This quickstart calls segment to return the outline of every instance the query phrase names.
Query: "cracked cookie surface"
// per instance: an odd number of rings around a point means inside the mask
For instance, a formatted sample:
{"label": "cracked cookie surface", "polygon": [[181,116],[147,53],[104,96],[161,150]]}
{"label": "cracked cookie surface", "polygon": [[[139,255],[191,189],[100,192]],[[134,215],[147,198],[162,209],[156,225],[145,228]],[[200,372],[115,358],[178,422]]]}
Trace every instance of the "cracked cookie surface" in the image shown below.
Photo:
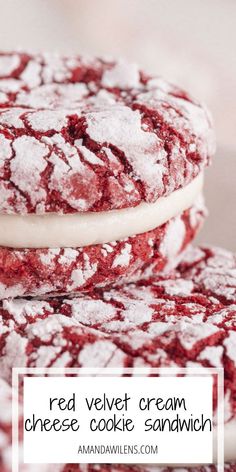
{"label": "cracked cookie surface", "polygon": [[197,176],[208,162],[214,151],[214,140],[211,121],[208,112],[185,92],[158,77],[154,78],[147,76],[133,64],[81,57],[66,57],[17,53],[0,53],[0,214],[20,214],[71,213],[92,211],[96,212],[136,206],[142,201],[153,202],[162,196],[167,196],[175,190],[185,186]]}

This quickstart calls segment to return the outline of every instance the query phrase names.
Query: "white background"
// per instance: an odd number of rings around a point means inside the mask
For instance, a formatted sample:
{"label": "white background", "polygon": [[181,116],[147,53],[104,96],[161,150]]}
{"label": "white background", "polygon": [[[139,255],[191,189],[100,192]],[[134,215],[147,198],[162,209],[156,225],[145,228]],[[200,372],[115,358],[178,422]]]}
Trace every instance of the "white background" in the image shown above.
{"label": "white background", "polygon": [[[208,432],[175,433],[161,432],[144,432],[144,421],[148,418],[162,417],[174,418],[178,411],[182,418],[204,414],[206,418],[212,418],[212,377],[192,377],[187,377],[79,377],[24,377],[24,419],[30,418],[34,412],[36,417],[49,418],[57,418],[74,417],[79,418],[81,427],[78,432],[25,432],[24,443],[24,458],[27,463],[143,463],[212,463],[212,433]],[[124,397],[125,391],[133,398],[128,402],[129,410],[123,413],[134,420],[136,429],[132,432],[90,432],[89,427],[90,418],[109,417],[115,412],[98,412],[94,410],[90,413],[86,406],[85,398],[101,396],[105,393],[110,397]],[[78,447],[83,444],[126,445],[158,444],[158,455],[129,455],[77,455]],[[165,399],[175,396],[185,397],[188,410],[166,411],[159,411],[154,408],[149,412],[142,412],[137,408],[140,397],[161,397]],[[63,397],[70,399],[74,391],[76,394],[77,402],[76,406],[77,412],[63,412],[56,408],[49,412],[49,397]],[[124,412],[118,412],[119,416]]]}

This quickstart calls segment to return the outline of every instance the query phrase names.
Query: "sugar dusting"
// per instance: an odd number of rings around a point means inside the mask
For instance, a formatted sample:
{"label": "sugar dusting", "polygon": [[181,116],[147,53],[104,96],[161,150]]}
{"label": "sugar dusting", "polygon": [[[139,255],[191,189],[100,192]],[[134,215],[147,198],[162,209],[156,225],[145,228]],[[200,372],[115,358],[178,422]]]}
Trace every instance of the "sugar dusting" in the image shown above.
{"label": "sugar dusting", "polygon": [[[108,210],[135,206],[143,200],[152,202],[187,184],[202,171],[214,151],[212,125],[207,111],[184,93],[159,78],[143,81],[141,73],[136,65],[121,61],[115,62],[84,57],[63,57],[56,55],[9,54],[0,54],[0,100],[1,104],[0,123],[1,166],[10,159],[10,167],[0,174],[0,212],[5,213],[36,213],[41,214],[53,212],[66,213]],[[10,154],[9,145],[15,155]],[[6,134],[8,143],[3,139]],[[165,142],[168,136],[168,148]]]}

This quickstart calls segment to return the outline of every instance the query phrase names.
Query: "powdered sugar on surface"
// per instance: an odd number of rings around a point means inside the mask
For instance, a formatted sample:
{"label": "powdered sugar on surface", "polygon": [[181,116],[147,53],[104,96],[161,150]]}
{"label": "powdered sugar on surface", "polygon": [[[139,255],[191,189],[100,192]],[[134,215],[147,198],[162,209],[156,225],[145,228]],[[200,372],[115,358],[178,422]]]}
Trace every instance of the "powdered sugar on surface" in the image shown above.
{"label": "powdered sugar on surface", "polygon": [[168,230],[161,243],[160,248],[161,253],[165,256],[168,254],[173,256],[179,252],[180,252],[181,248],[183,244],[185,233],[185,226],[183,221],[180,217],[175,223],[173,219],[167,223],[168,225]]}
{"label": "powdered sugar on surface", "polygon": [[128,266],[130,262],[130,259],[132,251],[132,247],[130,244],[126,243],[120,254],[115,257],[117,258],[114,259],[112,267],[123,266]]}
{"label": "powdered sugar on surface", "polygon": [[140,73],[137,64],[128,64],[124,61],[120,59],[115,66],[110,69],[105,71],[102,78],[102,86],[112,88],[117,87],[121,89],[134,89],[140,87]]}
{"label": "powdered sugar on surface", "polygon": [[187,251],[184,260],[181,264],[181,270],[184,270],[187,278],[194,281],[199,290],[209,296],[213,294],[217,299],[226,301],[226,302],[231,303],[236,300],[236,256],[229,251],[212,247],[203,247],[201,250],[197,249]]}
{"label": "powdered sugar on surface", "polygon": [[[33,213],[41,214],[53,212],[68,213],[117,209],[137,205],[142,201],[153,202],[190,182],[207,164],[214,151],[212,124],[207,111],[184,92],[162,80],[144,76],[134,64],[84,57],[62,57],[54,55],[33,55],[21,53],[0,54],[0,212],[10,214],[18,213],[22,214]],[[32,183],[25,169],[32,170]],[[9,156],[9,146],[12,152]]]}
{"label": "powdered sugar on surface", "polygon": [[[47,153],[47,149],[43,143],[41,143],[33,137],[23,136],[14,140],[13,145],[14,156],[11,160],[10,165],[12,183],[24,194],[25,193],[29,196],[32,205],[37,206],[37,203],[46,197],[46,192],[41,186],[41,173],[45,170],[46,166],[45,157]],[[22,161],[24,164],[22,167]]]}

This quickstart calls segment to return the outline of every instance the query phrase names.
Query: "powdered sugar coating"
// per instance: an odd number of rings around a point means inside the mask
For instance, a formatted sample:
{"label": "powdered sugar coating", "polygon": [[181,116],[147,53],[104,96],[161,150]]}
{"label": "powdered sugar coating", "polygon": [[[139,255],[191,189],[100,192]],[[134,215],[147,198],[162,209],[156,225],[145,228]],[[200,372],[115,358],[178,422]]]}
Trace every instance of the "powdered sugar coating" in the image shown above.
{"label": "powdered sugar coating", "polygon": [[[153,231],[108,244],[98,245],[74,249],[70,248],[40,249],[16,249],[0,247],[0,299],[18,296],[37,296],[87,291],[97,286],[103,286],[126,279],[131,280],[137,277],[148,276],[148,270],[157,273],[170,265],[174,266],[180,254],[194,237],[201,226],[205,215],[204,206],[198,207],[197,215],[194,206]],[[174,235],[175,244],[170,244],[170,237]],[[195,213],[194,225],[190,224],[193,220],[191,213]]]}
{"label": "powdered sugar coating", "polygon": [[[153,202],[190,182],[207,164],[214,151],[214,143],[211,120],[207,111],[184,92],[162,80],[148,77],[132,64],[76,56],[68,57],[15,53],[0,55],[0,213],[15,214],[37,213],[42,214],[53,212],[66,213],[109,210],[135,206],[142,201]],[[33,181],[29,179],[26,169],[32,171]]]}
{"label": "powdered sugar coating", "polygon": [[180,269],[184,271],[187,279],[193,280],[198,289],[206,295],[210,295],[214,294],[214,296],[225,303],[235,302],[236,298],[236,256],[229,251],[206,246],[201,249],[197,248],[186,252],[184,260],[181,264]]}

